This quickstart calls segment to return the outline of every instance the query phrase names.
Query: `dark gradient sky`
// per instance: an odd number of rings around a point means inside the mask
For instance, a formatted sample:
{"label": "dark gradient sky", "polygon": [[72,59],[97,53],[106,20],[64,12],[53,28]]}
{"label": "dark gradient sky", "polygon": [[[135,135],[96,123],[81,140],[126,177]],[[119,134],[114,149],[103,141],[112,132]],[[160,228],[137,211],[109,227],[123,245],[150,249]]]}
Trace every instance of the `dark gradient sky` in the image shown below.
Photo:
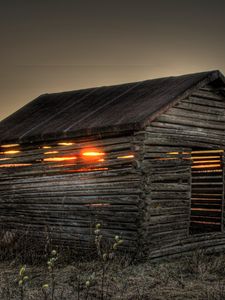
{"label": "dark gradient sky", "polygon": [[173,75],[218,69],[225,73],[225,0],[219,0],[141,0],[137,1],[129,0],[111,1],[90,0],[0,0],[0,36],[1,40],[0,55],[0,98],[1,104],[0,119],[2,119],[42,93],[53,92],[120,83]]}

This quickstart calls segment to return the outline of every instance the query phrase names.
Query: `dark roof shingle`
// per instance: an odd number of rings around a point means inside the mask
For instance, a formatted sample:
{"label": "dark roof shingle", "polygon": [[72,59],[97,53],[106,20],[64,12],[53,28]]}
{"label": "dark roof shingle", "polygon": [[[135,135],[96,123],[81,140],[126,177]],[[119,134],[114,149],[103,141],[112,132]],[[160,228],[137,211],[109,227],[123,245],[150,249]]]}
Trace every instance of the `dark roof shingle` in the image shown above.
{"label": "dark roof shingle", "polygon": [[42,95],[30,102],[19,110],[0,122],[0,139],[2,142],[15,141],[21,142],[34,141],[94,134],[104,132],[129,130],[140,129],[163,110],[176,101],[185,97],[197,87],[215,80],[219,80],[224,83],[224,76],[218,71],[207,72],[171,77],[148,80],[140,82],[104,87],[93,88],[75,91],[49,94]]}

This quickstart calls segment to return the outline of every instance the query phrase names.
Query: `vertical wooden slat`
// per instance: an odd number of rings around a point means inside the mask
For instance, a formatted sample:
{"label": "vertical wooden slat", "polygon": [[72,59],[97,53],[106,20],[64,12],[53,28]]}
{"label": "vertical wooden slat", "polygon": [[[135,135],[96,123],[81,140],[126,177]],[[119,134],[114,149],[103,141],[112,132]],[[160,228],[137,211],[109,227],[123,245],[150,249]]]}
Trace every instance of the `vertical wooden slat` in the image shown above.
{"label": "vertical wooden slat", "polygon": [[192,186],[191,209],[191,223],[190,229],[191,233],[197,233],[215,231],[221,231],[222,222],[223,190],[223,166],[222,162],[223,150],[203,150],[199,149],[198,151],[192,151]]}

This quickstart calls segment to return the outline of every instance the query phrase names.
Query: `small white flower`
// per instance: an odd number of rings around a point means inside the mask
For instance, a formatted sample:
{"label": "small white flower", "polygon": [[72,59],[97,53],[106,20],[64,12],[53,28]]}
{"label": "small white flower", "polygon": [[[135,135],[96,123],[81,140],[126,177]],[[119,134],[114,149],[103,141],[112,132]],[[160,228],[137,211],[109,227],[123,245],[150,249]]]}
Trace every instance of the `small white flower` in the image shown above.
{"label": "small white flower", "polygon": [[56,250],[52,250],[51,254],[54,256],[58,253],[57,252]]}
{"label": "small white flower", "polygon": [[85,284],[87,288],[88,287],[90,286],[90,281],[88,279]]}
{"label": "small white flower", "polygon": [[97,224],[96,225],[96,229],[99,229],[101,226],[101,224],[99,223]]}

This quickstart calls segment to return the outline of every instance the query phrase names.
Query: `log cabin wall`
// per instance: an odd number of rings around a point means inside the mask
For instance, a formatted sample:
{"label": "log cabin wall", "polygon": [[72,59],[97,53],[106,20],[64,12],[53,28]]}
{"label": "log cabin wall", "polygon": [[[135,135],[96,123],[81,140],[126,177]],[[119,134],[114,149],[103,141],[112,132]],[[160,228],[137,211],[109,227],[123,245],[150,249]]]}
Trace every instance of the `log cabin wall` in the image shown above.
{"label": "log cabin wall", "polygon": [[28,235],[45,242],[46,233],[53,243],[68,245],[85,249],[89,247],[94,239],[93,232],[96,223],[100,223],[102,227],[102,232],[104,236],[110,239],[119,234],[124,240],[122,247],[129,250],[135,249],[141,236],[140,229],[140,221],[143,205],[141,200],[142,186],[140,173],[137,167],[133,144],[133,134],[129,133],[125,136],[106,137],[102,139],[91,138],[50,142],[38,144],[22,145],[1,145],[0,172],[0,205],[1,209],[0,222],[6,232],[15,232],[17,236]]}
{"label": "log cabin wall", "polygon": [[[192,159],[191,151],[198,149],[211,150],[218,149],[222,152],[225,148],[225,98],[217,89],[210,85],[208,85],[203,88],[198,89],[189,97],[181,101],[156,118],[146,129],[145,132],[136,132],[136,140],[143,140],[141,167],[145,174],[145,181],[149,184],[145,194],[148,205],[148,215],[145,222],[149,253],[150,257],[154,258],[166,255],[173,255],[195,249],[200,246],[208,246],[209,250],[225,248],[225,236],[222,229],[213,233],[191,234],[190,230],[192,189],[194,190],[194,185],[192,177]],[[224,197],[224,191],[216,185],[209,188],[214,189]],[[224,207],[221,207],[223,217],[222,228],[224,225]],[[207,187],[202,186],[197,188],[203,189]],[[223,178],[223,190],[224,188],[224,176]]]}
{"label": "log cabin wall", "polygon": [[[209,249],[224,249],[225,241],[222,225],[219,232],[192,234],[193,221],[201,222],[204,214],[200,209],[202,216],[198,215],[197,209],[203,206],[193,202],[194,190],[202,191],[198,181],[204,179],[200,183],[206,185],[210,178],[203,176],[193,179],[193,161],[196,151],[220,151],[218,172],[224,165],[225,135],[225,95],[224,91],[225,79],[219,71],[213,71],[158,79],[109,87],[102,87],[62,93],[46,94],[40,96],[4,120],[0,122],[0,134],[2,142],[0,146],[0,225],[4,228],[5,236],[30,236],[44,242],[49,236],[53,243],[68,245],[84,249],[89,248],[94,239],[93,228],[96,223],[101,223],[103,234],[112,239],[119,234],[124,240],[123,248],[134,250],[138,247],[149,254],[153,258],[185,252],[201,246],[209,246]],[[216,200],[216,212],[213,216],[217,224],[218,209],[224,220],[224,208],[221,203],[224,198],[224,178],[210,182],[213,189],[221,193]],[[211,205],[207,198],[207,207]],[[218,159],[216,155],[210,160]]]}

